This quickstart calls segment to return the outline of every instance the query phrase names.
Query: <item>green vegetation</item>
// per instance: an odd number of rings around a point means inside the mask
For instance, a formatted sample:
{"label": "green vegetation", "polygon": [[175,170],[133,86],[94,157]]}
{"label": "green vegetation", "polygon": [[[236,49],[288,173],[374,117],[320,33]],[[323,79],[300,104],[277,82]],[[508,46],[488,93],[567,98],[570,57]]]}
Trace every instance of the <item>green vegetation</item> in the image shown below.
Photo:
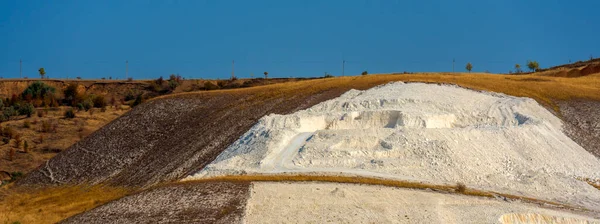
{"label": "green vegetation", "polygon": [[471,72],[471,71],[473,67],[473,66],[469,61],[466,65],[465,69],[469,72]]}
{"label": "green vegetation", "polygon": [[44,68],[43,67],[38,70],[38,71],[41,77],[41,79],[44,79],[44,77],[46,73]]}
{"label": "green vegetation", "polygon": [[527,61],[527,67],[533,72],[539,70],[539,63],[536,61]]}

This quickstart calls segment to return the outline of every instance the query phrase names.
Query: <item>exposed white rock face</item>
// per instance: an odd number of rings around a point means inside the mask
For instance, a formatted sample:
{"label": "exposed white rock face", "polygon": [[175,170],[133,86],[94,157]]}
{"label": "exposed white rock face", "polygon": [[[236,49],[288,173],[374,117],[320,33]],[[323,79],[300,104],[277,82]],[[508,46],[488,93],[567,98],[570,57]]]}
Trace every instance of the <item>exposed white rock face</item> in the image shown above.
{"label": "exposed white rock face", "polygon": [[562,133],[561,120],[531,99],[508,96],[501,94],[478,92],[448,85],[397,82],[362,91],[352,90],[337,98],[289,115],[270,115],[263,118],[241,138],[227,149],[214,161],[198,173],[185,179],[241,173],[264,173],[305,172],[372,176],[452,185],[461,182],[472,188],[526,196],[593,208],[600,208],[600,191],[577,178],[600,179],[600,161]]}

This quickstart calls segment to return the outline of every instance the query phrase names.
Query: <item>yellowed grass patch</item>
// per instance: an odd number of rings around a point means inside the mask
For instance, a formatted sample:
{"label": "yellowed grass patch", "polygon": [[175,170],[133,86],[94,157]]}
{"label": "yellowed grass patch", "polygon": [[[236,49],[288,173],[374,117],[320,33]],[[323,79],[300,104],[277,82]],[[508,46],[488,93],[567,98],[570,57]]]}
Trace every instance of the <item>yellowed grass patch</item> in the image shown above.
{"label": "yellowed grass patch", "polygon": [[55,223],[66,218],[93,208],[112,200],[122,197],[132,191],[126,188],[102,186],[94,185],[96,186],[72,186],[52,187],[40,189],[16,189],[6,188],[0,189],[0,223],[11,223],[15,222],[26,223]]}

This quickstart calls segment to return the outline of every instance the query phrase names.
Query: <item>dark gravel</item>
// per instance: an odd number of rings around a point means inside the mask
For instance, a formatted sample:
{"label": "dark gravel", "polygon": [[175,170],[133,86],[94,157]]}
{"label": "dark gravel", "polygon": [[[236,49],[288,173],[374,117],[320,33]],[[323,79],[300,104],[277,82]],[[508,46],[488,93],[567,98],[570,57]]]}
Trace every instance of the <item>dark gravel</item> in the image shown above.
{"label": "dark gravel", "polygon": [[240,223],[244,214],[245,207],[249,194],[250,184],[246,182],[235,183],[225,182],[209,182],[205,183],[186,183],[152,189],[134,195],[128,196],[64,220],[62,223],[132,223]]}
{"label": "dark gravel", "polygon": [[570,101],[564,101],[558,102],[564,124],[564,132],[572,139],[588,151],[600,159],[600,101],[580,100],[572,100]]}
{"label": "dark gravel", "polygon": [[325,90],[314,94],[288,90],[279,92],[254,88],[220,92],[206,92],[174,96],[154,100],[141,105],[92,134],[51,159],[16,184],[23,185],[33,185],[88,184],[107,183],[111,185],[145,187],[158,183],[176,180],[204,167],[262,117],[271,113],[285,114],[309,107],[320,102],[337,97],[349,89],[345,87]]}

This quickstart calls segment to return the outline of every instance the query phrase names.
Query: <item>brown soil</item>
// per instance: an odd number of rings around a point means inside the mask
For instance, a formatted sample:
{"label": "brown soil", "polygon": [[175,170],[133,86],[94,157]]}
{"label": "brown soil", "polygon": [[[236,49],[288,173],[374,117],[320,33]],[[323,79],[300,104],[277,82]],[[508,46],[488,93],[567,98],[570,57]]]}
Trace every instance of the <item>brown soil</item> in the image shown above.
{"label": "brown soil", "polygon": [[204,183],[189,183],[177,184],[170,186],[160,187],[122,198],[84,213],[66,219],[61,223],[240,223],[244,214],[245,207],[249,193],[250,186],[249,182],[206,182]]}
{"label": "brown soil", "polygon": [[564,132],[572,139],[588,151],[600,158],[600,101],[582,100],[573,100],[569,101],[561,101],[558,103],[564,123]]}
{"label": "brown soil", "polygon": [[596,64],[594,65],[589,65],[584,68],[581,70],[581,74],[584,76],[593,74],[600,73],[600,64]]}

